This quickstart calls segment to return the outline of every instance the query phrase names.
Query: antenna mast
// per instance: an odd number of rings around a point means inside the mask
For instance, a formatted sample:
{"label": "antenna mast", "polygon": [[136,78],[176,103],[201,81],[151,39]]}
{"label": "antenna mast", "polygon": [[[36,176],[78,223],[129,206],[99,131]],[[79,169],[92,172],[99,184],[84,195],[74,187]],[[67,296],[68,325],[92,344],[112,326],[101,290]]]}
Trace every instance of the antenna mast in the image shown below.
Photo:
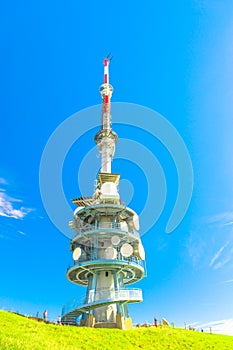
{"label": "antenna mast", "polygon": [[102,126],[100,131],[96,134],[94,139],[97,145],[99,153],[101,154],[101,173],[111,173],[111,162],[114,155],[115,149],[115,145],[118,139],[117,135],[111,128],[111,99],[113,88],[109,83],[109,68],[110,58],[106,57],[103,62],[104,68],[104,83],[100,87],[100,92],[102,99]]}

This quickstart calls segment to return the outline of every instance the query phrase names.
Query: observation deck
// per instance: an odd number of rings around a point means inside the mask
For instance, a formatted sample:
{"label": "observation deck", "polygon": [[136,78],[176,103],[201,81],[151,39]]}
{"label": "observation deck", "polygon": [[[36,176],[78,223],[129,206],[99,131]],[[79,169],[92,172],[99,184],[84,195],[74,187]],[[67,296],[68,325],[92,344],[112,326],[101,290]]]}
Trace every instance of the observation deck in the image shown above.
{"label": "observation deck", "polygon": [[98,273],[98,271],[104,270],[113,271],[111,272],[121,271],[123,275],[123,284],[128,285],[139,281],[145,277],[145,262],[132,258],[130,259],[122,257],[117,259],[98,259],[94,257],[90,257],[88,260],[75,262],[72,267],[68,267],[66,276],[68,280],[76,284],[87,286],[88,284],[89,275],[93,272]]}

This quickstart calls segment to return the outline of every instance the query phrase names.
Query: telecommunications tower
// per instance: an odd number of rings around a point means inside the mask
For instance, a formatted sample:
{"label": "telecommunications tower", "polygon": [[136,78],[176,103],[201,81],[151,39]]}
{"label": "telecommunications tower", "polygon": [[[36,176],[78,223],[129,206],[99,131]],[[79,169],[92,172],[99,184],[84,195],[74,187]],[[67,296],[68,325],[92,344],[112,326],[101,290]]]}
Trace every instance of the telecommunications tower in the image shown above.
{"label": "telecommunications tower", "polygon": [[81,326],[100,328],[109,328],[132,329],[132,320],[129,316],[127,303],[142,302],[142,290],[127,287],[142,279],[145,275],[145,254],[138,231],[139,227],[139,220],[138,215],[121,201],[118,191],[120,175],[111,173],[111,162],[114,155],[115,147],[118,138],[116,133],[111,128],[111,99],[113,88],[109,83],[109,66],[110,60],[107,56],[103,61],[104,67],[104,81],[100,88],[100,93],[102,97],[102,121],[101,130],[96,134],[94,139],[101,157],[101,169],[99,173],[94,194],[90,197],[82,197],[71,200],[77,207],[74,213],[73,220],[68,224],[76,233],[71,241],[70,248],[72,252],[73,264],[67,271],[67,279],[76,284],[86,287],[86,293],[84,297],[75,299],[63,306],[62,315],[62,324],[77,324],[77,319]]}

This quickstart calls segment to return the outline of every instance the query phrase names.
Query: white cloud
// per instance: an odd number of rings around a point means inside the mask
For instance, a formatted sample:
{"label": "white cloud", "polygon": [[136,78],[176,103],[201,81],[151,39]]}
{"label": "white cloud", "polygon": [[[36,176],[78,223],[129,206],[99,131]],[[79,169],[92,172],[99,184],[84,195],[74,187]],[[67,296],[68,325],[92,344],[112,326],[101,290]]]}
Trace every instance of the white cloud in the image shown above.
{"label": "white cloud", "polygon": [[229,267],[230,263],[233,259],[233,211],[228,211],[199,219],[193,222],[192,229],[185,243],[186,252],[187,252],[190,260],[195,268],[205,267],[207,266],[216,270],[222,268]]}
{"label": "white cloud", "polygon": [[[220,257],[225,248],[229,245],[230,241],[229,241],[225,243],[216,253],[211,260],[209,265],[210,267],[214,265],[215,261]],[[215,269],[216,267],[216,266],[219,264],[215,265]]]}
{"label": "white cloud", "polygon": [[27,235],[22,231],[18,231],[19,234],[22,235]]}
{"label": "white cloud", "polygon": [[227,256],[225,259],[217,263],[214,267],[215,270],[221,268],[229,262],[232,258],[231,256]]}
{"label": "white cloud", "polygon": [[231,335],[232,337],[233,333],[233,318],[229,318],[231,319],[226,319],[215,321],[210,322],[197,325],[196,326],[195,328],[198,329],[202,329],[206,332],[210,332],[220,334]]}
{"label": "white cloud", "polygon": [[200,321],[195,322],[188,324],[193,327],[195,327],[199,325],[200,323]]}
{"label": "white cloud", "polygon": [[206,249],[206,242],[204,238],[203,240],[203,236],[199,235],[198,230],[196,231],[191,231],[187,241],[185,243],[185,247],[194,267],[197,267],[200,263],[200,262],[205,255]]}
{"label": "white cloud", "polygon": [[225,223],[224,226],[229,226],[233,225],[233,221],[232,221]]}
{"label": "white cloud", "polygon": [[0,184],[7,185],[8,183],[7,182],[4,178],[0,178]]}
{"label": "white cloud", "polygon": [[233,279],[231,279],[229,280],[224,281],[221,283],[233,283]]}
{"label": "white cloud", "polygon": [[22,203],[22,200],[14,198],[9,197],[4,191],[0,191],[0,216],[17,219],[23,219],[27,214],[33,210],[32,208],[27,208],[23,206],[18,207],[20,208],[15,207],[15,203]]}
{"label": "white cloud", "polygon": [[228,212],[224,212],[217,214],[206,217],[203,218],[203,223],[210,224],[218,224],[219,226],[232,225],[233,223],[233,211],[226,211]]}

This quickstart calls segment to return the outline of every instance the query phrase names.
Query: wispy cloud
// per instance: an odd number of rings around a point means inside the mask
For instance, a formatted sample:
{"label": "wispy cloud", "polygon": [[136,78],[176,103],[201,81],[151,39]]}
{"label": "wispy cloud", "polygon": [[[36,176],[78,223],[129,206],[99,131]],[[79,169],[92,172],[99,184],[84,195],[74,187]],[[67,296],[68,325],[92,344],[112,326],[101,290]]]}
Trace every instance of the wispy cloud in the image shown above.
{"label": "wispy cloud", "polygon": [[34,209],[27,207],[23,205],[23,203],[22,199],[18,198],[14,198],[8,195],[8,191],[9,187],[8,181],[4,178],[0,177],[0,185],[5,185],[0,188],[0,216],[15,219],[21,219],[21,220],[29,213]]}
{"label": "wispy cloud", "polygon": [[222,283],[228,284],[229,283],[233,283],[233,279],[231,279],[229,280],[223,281]]}
{"label": "wispy cloud", "polygon": [[232,257],[233,256],[228,256],[223,260],[214,265],[214,268],[215,270],[221,268],[225,265],[230,261],[231,261]]}
{"label": "wispy cloud", "polygon": [[197,267],[200,263],[200,262],[205,255],[206,249],[206,242],[201,235],[199,235],[197,231],[191,231],[188,239],[185,243],[185,247],[192,262],[193,266]]}
{"label": "wispy cloud", "polygon": [[233,335],[233,318],[229,318],[231,319],[226,319],[215,321],[210,322],[196,325],[195,329],[202,329],[207,332],[211,332],[220,334]]}
{"label": "wispy cloud", "polygon": [[0,184],[5,185],[7,185],[8,184],[6,180],[5,179],[0,177]]}
{"label": "wispy cloud", "polygon": [[220,213],[210,216],[204,218],[204,221],[208,224],[217,224],[221,226],[233,225],[233,211],[226,211],[228,212],[224,212]]}
{"label": "wispy cloud", "polygon": [[222,225],[226,226],[230,226],[233,225],[233,221],[229,221],[231,222],[228,222]]}
{"label": "wispy cloud", "polygon": [[12,198],[7,195],[4,191],[0,190],[0,216],[16,219],[23,219],[27,214],[33,210],[32,208],[28,208],[23,206],[22,205],[17,208],[17,203],[22,203],[22,200],[20,199]]}
{"label": "wispy cloud", "polygon": [[[219,248],[219,249],[215,254],[211,260],[209,266],[212,267],[215,263],[218,258],[219,260],[219,258],[227,246],[229,245],[230,241],[227,241],[223,246]],[[225,264],[220,265],[222,264],[219,263],[215,265],[215,269],[220,267]],[[227,260],[225,263],[228,262]],[[217,266],[219,267],[216,267]]]}
{"label": "wispy cloud", "polygon": [[19,234],[25,236],[26,235],[25,232],[21,231],[18,231]]}
{"label": "wispy cloud", "polygon": [[[26,236],[24,229],[24,220],[27,215],[33,211],[35,211],[35,209],[28,206],[24,203],[23,199],[16,195],[12,196],[10,194],[12,191],[11,187],[7,180],[1,177],[0,178],[0,239],[10,240],[14,240],[20,237]],[[32,215],[29,216],[32,218]]]}
{"label": "wispy cloud", "polygon": [[195,268],[202,267],[209,267],[215,270],[228,266],[231,261],[233,261],[233,211],[228,211],[200,218],[193,222],[192,229],[185,243],[186,250],[192,263]]}
{"label": "wispy cloud", "polygon": [[190,323],[189,325],[193,327],[199,326],[200,322],[201,321],[197,321],[197,322]]}

